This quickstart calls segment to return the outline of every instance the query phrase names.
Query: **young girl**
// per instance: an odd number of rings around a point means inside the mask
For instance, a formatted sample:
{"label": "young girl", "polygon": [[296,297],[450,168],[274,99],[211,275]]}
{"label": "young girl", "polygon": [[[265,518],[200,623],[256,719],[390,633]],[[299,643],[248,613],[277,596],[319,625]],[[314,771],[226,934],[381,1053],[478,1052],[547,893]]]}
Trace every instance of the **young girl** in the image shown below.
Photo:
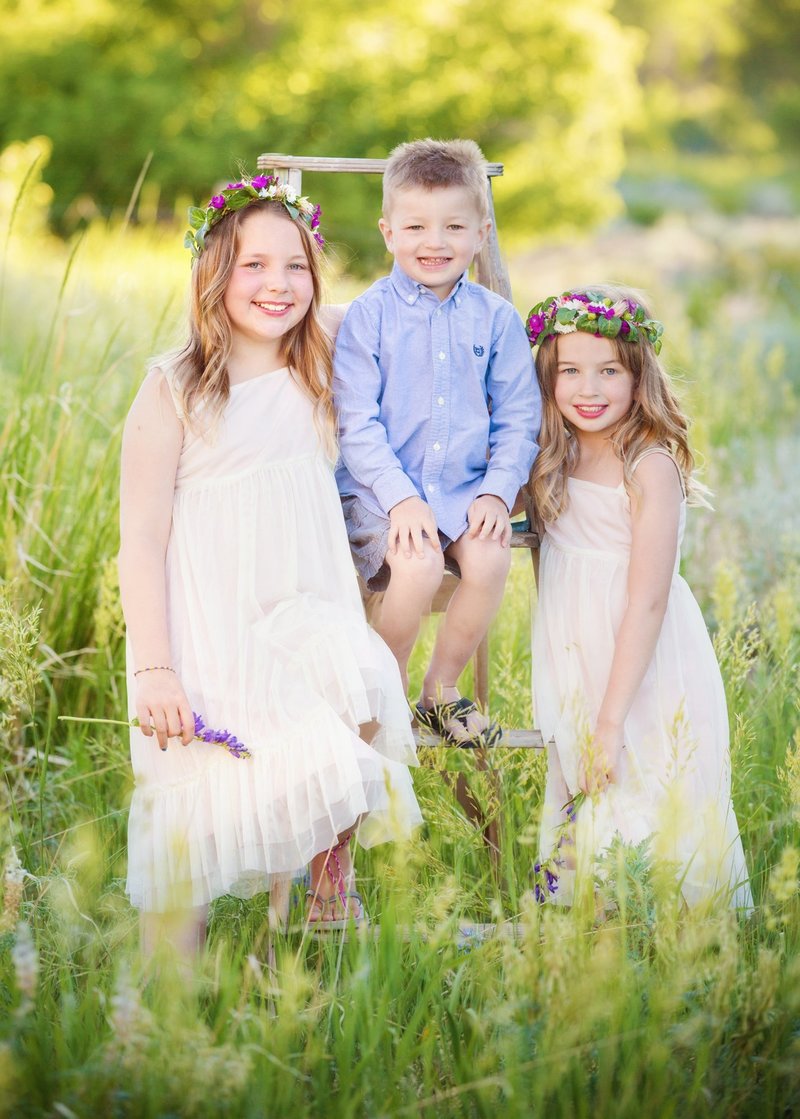
{"label": "young girl", "polygon": [[[527,321],[543,397],[542,447],[529,483],[535,509],[543,525],[538,605],[533,630],[534,702],[539,725],[550,751],[541,836],[542,857],[552,854],[571,799],[580,791],[593,795],[578,809],[576,822],[577,864],[607,847],[616,833],[634,845],[652,835],[654,852],[676,863],[683,897],[691,905],[723,891],[734,906],[749,908],[752,902],[741,842],[731,802],[727,711],[722,679],[699,607],[678,570],[687,501],[700,498],[700,488],[692,480],[693,459],[687,440],[687,422],[658,359],[663,326],[651,318],[638,295],[612,286],[564,293],[535,307]],[[570,902],[571,874],[563,873],[555,900]]]}
{"label": "young girl", "polygon": [[[335,452],[330,342],[319,321],[321,245],[318,210],[277,179],[259,176],[223,189],[204,209],[193,209],[186,242],[194,254],[189,340],[183,350],[150,370],[125,423],[122,460],[120,581],[128,636],[128,705],[141,726],[130,734],[136,786],[130,811],[128,893],[142,913],[145,949],[163,934],[167,916],[192,914],[177,934],[190,947],[202,942],[207,903],[226,892],[249,894],[312,863],[307,920],[328,926],[364,917],[360,897],[351,888],[350,835],[369,846],[420,821],[407,767],[416,761],[409,715],[395,659],[365,623],[332,469]],[[229,735],[204,731],[194,715]]]}

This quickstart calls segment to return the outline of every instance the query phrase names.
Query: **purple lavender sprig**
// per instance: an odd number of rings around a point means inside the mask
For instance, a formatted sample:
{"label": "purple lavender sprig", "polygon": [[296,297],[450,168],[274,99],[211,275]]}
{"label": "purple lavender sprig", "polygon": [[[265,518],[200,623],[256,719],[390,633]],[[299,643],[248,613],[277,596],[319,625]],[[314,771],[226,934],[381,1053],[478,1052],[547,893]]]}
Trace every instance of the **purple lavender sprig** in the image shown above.
{"label": "purple lavender sprig", "polygon": [[[207,727],[201,715],[193,711],[194,723],[194,740],[220,745],[236,759],[247,759],[252,757],[252,752],[231,733],[226,730],[217,730]],[[114,725],[139,728],[141,724],[136,716],[131,720],[108,719],[70,716],[63,715],[58,717],[59,721],[67,721],[98,724]]]}
{"label": "purple lavender sprig", "polygon": [[574,844],[572,830],[579,809],[586,798],[586,794],[579,790],[563,807],[566,818],[557,830],[557,840],[551,857],[543,862],[539,861],[534,864],[534,898],[541,905],[548,900],[548,896],[556,894],[558,889],[559,871],[564,864],[564,859],[560,857],[561,848]]}
{"label": "purple lavender sprig", "polygon": [[226,730],[215,730],[206,726],[200,714],[193,712],[195,723],[195,729],[194,738],[201,741],[221,745],[233,756],[237,758],[248,758],[252,756],[251,751],[232,734]]}
{"label": "purple lavender sprig", "polygon": [[548,895],[556,894],[558,887],[558,875],[553,868],[558,865],[558,860],[551,860],[543,864],[539,862],[535,863],[533,869],[535,877],[534,890],[534,899],[541,904],[547,901]]}

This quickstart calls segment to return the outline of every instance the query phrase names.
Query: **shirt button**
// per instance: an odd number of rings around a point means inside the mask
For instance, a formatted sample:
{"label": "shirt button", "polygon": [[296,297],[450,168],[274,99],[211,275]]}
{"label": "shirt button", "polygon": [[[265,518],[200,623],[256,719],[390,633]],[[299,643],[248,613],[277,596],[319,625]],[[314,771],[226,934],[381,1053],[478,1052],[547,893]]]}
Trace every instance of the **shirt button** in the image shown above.
{"label": "shirt button", "polygon": [[410,304],[414,302],[416,297],[413,295],[408,295],[407,298],[407,302]]}
{"label": "shirt button", "polygon": [[433,493],[436,489],[436,488],[435,484],[427,484],[427,489],[429,493]]}
{"label": "shirt button", "polygon": [[439,396],[437,400],[437,404],[441,406],[445,404],[445,400],[443,396]]}
{"label": "shirt button", "polygon": [[438,357],[440,361],[444,361],[446,359],[446,355],[444,351],[440,351],[438,355]]}
{"label": "shirt button", "polygon": [[434,451],[438,452],[441,448],[441,447],[440,443],[436,442],[433,446]]}
{"label": "shirt button", "polygon": [[437,309],[435,313],[436,318],[437,317],[441,317],[442,312],[441,309]]}

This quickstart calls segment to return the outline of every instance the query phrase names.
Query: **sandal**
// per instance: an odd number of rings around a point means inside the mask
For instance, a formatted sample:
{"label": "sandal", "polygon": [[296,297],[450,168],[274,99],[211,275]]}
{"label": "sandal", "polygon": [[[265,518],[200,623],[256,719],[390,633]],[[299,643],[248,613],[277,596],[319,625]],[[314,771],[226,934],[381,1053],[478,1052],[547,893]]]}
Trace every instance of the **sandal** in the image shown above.
{"label": "sandal", "polygon": [[469,725],[469,717],[474,714],[480,714],[479,709],[474,702],[464,697],[452,701],[436,704],[429,708],[424,708],[419,702],[414,709],[418,723],[431,731],[444,741],[452,745],[465,748],[487,748],[495,745],[502,736],[502,728],[496,721],[490,720],[484,728],[474,732]]}
{"label": "sandal", "polygon": [[[330,895],[324,896],[317,890],[311,889],[307,890],[305,896],[309,903],[309,911],[316,904],[319,908],[319,916],[315,918],[307,915],[307,925],[317,931],[333,931],[357,928],[368,921],[361,894],[355,890],[347,891],[347,879],[343,872],[337,852],[349,843],[350,835],[330,849],[329,857],[324,868],[331,880],[333,891]],[[338,903],[341,907],[344,917],[326,919],[324,915],[327,906],[335,907]],[[357,906],[357,912],[353,912],[352,903]],[[331,866],[331,862],[335,864],[335,873]]]}

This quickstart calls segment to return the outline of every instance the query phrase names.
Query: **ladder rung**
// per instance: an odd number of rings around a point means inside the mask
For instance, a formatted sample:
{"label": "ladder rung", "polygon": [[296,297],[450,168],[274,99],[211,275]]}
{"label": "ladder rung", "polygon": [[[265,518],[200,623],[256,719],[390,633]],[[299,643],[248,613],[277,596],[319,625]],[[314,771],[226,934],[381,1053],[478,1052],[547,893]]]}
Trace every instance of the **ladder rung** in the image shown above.
{"label": "ladder rung", "polygon": [[[257,157],[257,166],[259,170],[295,170],[313,172],[345,172],[375,174],[382,174],[385,169],[387,159],[288,156],[280,153],[263,153]],[[487,176],[492,177],[502,176],[504,168],[501,163],[488,163],[486,166]]]}
{"label": "ladder rung", "polygon": [[[518,749],[543,749],[545,745],[541,732],[537,729],[505,729],[502,737],[491,749],[503,748]],[[414,735],[415,741],[419,747],[443,746],[450,749],[462,749],[469,750],[473,747],[457,747],[452,744],[441,740],[428,730],[414,729]]]}
{"label": "ladder rung", "polygon": [[516,531],[512,533],[510,544],[513,547],[521,548],[538,549],[540,546],[540,541],[537,533],[529,531],[521,532]]}

